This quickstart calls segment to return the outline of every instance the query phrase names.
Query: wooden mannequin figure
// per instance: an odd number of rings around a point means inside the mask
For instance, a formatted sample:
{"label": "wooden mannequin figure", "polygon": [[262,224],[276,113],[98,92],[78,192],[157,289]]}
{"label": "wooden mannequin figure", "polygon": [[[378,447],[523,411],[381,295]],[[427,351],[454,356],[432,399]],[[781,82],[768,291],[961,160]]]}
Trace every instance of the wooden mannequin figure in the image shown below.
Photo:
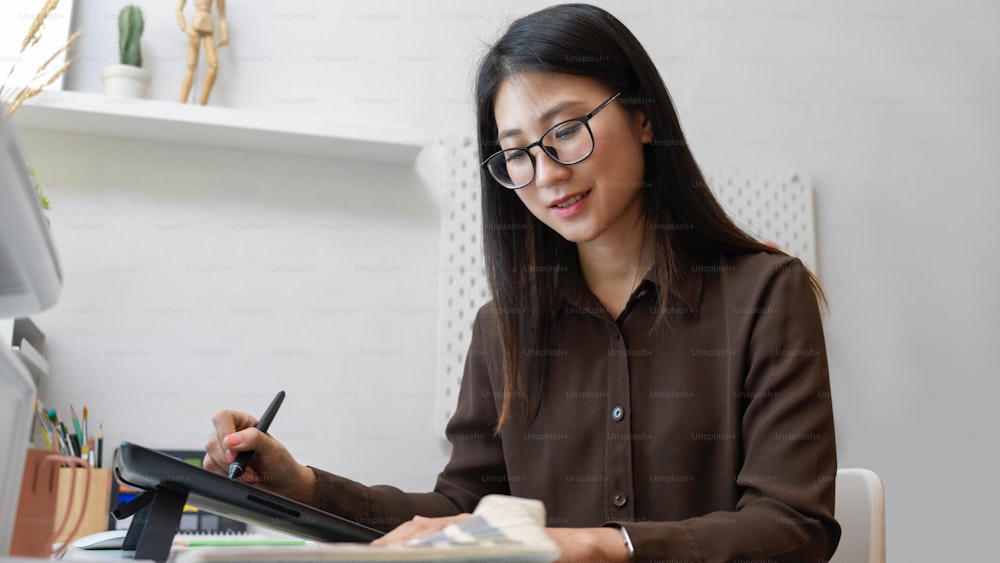
{"label": "wooden mannequin figure", "polygon": [[219,47],[227,45],[229,41],[228,25],[225,13],[225,0],[195,0],[196,11],[189,26],[182,12],[188,0],[179,0],[177,11],[177,20],[181,28],[190,38],[188,50],[187,68],[183,83],[180,103],[187,103],[191,89],[199,55],[199,48],[203,43],[208,62],[208,67],[199,102],[202,105],[206,105],[217,75],[218,61],[214,36],[214,23],[212,13],[213,2],[217,3],[218,7],[220,36]]}

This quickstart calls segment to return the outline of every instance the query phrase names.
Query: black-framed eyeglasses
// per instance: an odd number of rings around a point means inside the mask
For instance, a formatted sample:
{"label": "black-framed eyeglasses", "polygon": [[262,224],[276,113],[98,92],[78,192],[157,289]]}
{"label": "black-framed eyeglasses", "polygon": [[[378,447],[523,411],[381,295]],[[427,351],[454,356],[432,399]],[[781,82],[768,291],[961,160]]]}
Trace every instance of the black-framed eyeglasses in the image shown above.
{"label": "black-framed eyeglasses", "polygon": [[593,152],[595,145],[593,135],[589,125],[589,120],[620,96],[619,92],[601,104],[588,114],[561,122],[549,128],[538,141],[525,147],[501,150],[493,154],[481,163],[501,186],[511,189],[518,189],[527,186],[535,179],[535,159],[529,150],[537,145],[547,155],[555,161],[564,165],[576,164],[588,158]]}

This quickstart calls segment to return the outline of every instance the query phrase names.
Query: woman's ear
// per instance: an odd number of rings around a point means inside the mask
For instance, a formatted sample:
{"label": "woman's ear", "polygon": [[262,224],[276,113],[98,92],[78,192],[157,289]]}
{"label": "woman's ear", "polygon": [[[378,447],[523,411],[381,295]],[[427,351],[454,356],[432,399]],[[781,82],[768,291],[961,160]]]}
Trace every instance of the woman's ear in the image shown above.
{"label": "woman's ear", "polygon": [[645,111],[641,110],[633,110],[632,115],[633,127],[642,143],[647,144],[651,143],[653,139],[652,125],[651,121]]}

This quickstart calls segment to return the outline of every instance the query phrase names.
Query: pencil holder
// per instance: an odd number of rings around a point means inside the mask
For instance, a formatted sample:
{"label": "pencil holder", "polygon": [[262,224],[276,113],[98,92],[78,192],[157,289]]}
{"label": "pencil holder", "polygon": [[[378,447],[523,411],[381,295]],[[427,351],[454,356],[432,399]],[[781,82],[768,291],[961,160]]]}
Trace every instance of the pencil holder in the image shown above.
{"label": "pencil holder", "polygon": [[[59,469],[59,481],[56,513],[70,515],[82,514],[80,524],[74,534],[67,530],[57,538],[57,542],[71,542],[79,538],[98,532],[107,530],[108,525],[109,505],[111,486],[111,469],[89,469],[90,475],[88,481],[86,468],[64,467]],[[74,477],[78,485],[74,488],[72,484]]]}

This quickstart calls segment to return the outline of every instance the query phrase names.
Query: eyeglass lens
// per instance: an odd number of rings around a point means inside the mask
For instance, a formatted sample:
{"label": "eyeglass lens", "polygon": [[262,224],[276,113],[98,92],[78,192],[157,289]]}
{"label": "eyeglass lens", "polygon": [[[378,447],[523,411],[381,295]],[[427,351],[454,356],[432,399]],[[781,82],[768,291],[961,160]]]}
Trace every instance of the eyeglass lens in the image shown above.
{"label": "eyeglass lens", "polygon": [[[562,164],[574,164],[588,157],[594,148],[593,136],[583,120],[572,120],[557,125],[548,131],[540,141],[541,148],[553,159]],[[533,180],[535,171],[534,160],[526,149],[510,149],[496,155],[487,163],[490,173],[502,184],[509,187],[523,187]]]}

